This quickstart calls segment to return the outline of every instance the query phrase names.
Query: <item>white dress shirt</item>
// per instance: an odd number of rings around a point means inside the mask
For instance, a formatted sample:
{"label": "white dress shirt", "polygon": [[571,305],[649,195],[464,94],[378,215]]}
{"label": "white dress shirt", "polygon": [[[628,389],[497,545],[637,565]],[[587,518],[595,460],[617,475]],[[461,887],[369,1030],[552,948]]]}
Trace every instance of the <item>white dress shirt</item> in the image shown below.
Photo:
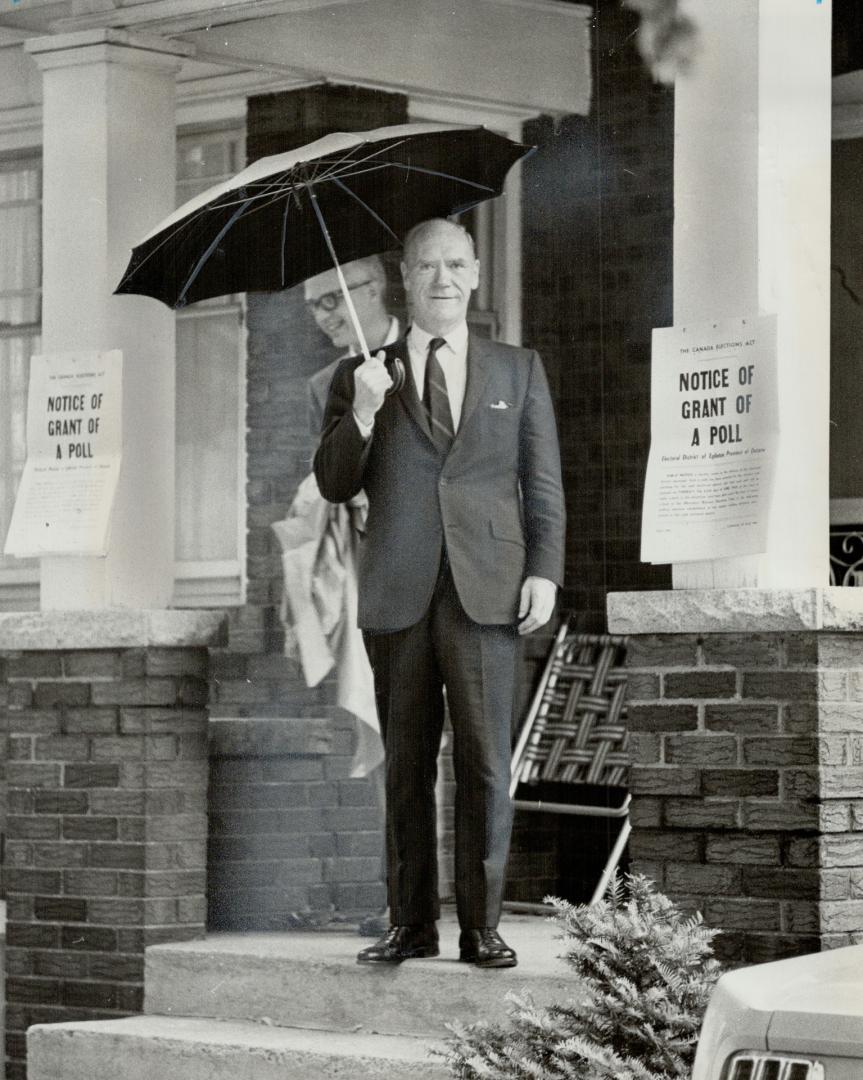
{"label": "white dress shirt", "polygon": [[443,336],[445,344],[439,347],[436,354],[444,375],[453,423],[453,430],[458,431],[465,392],[467,373],[468,325],[464,322],[444,336],[429,334],[414,323],[407,334],[408,356],[418,395],[422,398],[429,343],[435,337]]}
{"label": "white dress shirt", "polygon": [[[444,344],[437,349],[437,357],[444,375],[452,416],[454,432],[458,430],[464,399],[467,377],[468,324],[464,322],[444,336]],[[407,334],[408,358],[418,395],[422,398],[429,342],[435,337],[414,324],[410,328]],[[354,411],[354,420],[363,438],[368,440],[373,430],[373,424],[364,425]]]}

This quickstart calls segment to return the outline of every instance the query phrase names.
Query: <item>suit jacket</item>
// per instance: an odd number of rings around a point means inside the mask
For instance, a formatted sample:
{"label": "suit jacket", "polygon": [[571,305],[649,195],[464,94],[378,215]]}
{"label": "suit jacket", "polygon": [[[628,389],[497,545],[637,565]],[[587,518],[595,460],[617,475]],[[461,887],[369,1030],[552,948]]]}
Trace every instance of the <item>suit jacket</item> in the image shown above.
{"label": "suit jacket", "polygon": [[309,419],[310,429],[315,440],[319,438],[321,431],[331,383],[336,371],[344,359],[340,357],[332,361],[312,375],[308,380],[309,404]]}
{"label": "suit jacket", "polygon": [[353,417],[354,371],[363,358],[344,359],[333,376],[314,469],[322,495],[332,502],[345,502],[364,488],[370,503],[365,536],[359,544],[359,626],[371,630],[397,630],[414,624],[426,610],[435,587],[444,542],[461,603],[469,617],[480,624],[506,624],[516,622],[521,585],[526,576],[537,575],[562,583],[565,517],[558,444],[553,408],[543,367],[537,353],[469,336],[466,391],[458,432],[447,455],[440,454],[431,438],[427,419],[413,380],[404,337],[386,350],[387,359],[400,356],[408,374],[401,391],[388,397],[376,416],[371,437],[364,441]]}
{"label": "suit jacket", "polygon": [[[308,380],[309,402],[309,415],[310,429],[316,442],[320,435],[330,387],[333,377],[341,362],[349,356],[344,353],[313,374]],[[385,348],[399,338],[399,321],[395,316],[391,316],[391,326],[383,346]]]}

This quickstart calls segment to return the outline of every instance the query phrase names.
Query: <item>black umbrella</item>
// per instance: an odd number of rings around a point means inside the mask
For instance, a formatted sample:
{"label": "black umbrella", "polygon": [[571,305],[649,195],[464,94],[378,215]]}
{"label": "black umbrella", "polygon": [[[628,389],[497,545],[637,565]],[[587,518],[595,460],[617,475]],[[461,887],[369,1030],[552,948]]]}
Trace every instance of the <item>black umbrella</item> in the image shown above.
{"label": "black umbrella", "polygon": [[115,292],[148,295],[174,308],[233,292],[282,290],[335,266],[364,354],[368,353],[339,264],[399,246],[412,226],[426,219],[452,216],[501,193],[508,168],[532,149],[481,127],[434,124],[407,124],[364,132],[331,134],[296,150],[257,160],[230,180],[214,186],[180,207],[134,248],[128,268]]}

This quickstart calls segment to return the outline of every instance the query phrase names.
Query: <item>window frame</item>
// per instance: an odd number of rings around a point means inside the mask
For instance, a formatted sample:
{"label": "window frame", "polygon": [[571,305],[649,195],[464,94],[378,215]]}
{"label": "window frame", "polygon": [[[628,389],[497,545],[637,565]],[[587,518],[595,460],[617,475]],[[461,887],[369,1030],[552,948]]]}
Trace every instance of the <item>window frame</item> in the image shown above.
{"label": "window frame", "polygon": [[246,539],[247,531],[246,470],[247,464],[245,411],[247,387],[246,367],[247,351],[247,337],[244,293],[223,303],[200,308],[189,307],[177,313],[177,321],[236,313],[239,321],[238,345],[236,369],[238,409],[237,425],[238,443],[237,451],[236,504],[237,554],[235,559],[221,560],[175,560],[173,606],[186,608],[240,606],[246,603]]}
{"label": "window frame", "polygon": [[[224,560],[175,560],[172,606],[178,608],[212,608],[237,607],[245,604],[247,575],[246,560],[246,382],[247,337],[245,310],[245,294],[237,294],[220,303],[198,308],[191,307],[177,313],[178,320],[236,313],[238,323],[236,368],[238,411],[237,419],[236,536],[236,558]],[[36,565],[12,568],[0,567],[0,612],[30,611],[39,609],[40,567]],[[241,168],[245,153],[245,130],[242,122],[231,120],[202,124],[178,125],[176,131],[178,163],[181,139],[199,137],[219,139],[234,138],[237,144],[237,165]],[[20,167],[22,163],[39,166],[40,174],[40,207],[41,200],[42,147],[37,146],[0,153],[0,169]],[[2,337],[31,336],[41,333],[41,316],[39,323],[0,329]],[[42,286],[41,279],[37,290],[41,302]],[[212,183],[218,182],[219,177],[213,177]]]}
{"label": "window frame", "polygon": [[[40,148],[16,149],[0,153],[0,172],[15,171],[24,168],[36,168],[39,174],[38,199],[13,200],[3,205],[27,205],[35,202],[39,208],[40,233],[39,242],[40,275],[39,284],[32,289],[20,289],[4,291],[2,296],[34,296],[38,298],[39,318],[37,322],[0,326],[0,338],[41,338],[41,307],[42,291],[41,254],[42,156]],[[0,612],[38,609],[39,599],[39,565],[23,565],[15,567],[0,566]]]}
{"label": "window frame", "polygon": [[[177,321],[236,313],[238,320],[238,348],[236,365],[238,412],[237,421],[236,536],[237,558],[226,560],[175,560],[173,606],[187,608],[240,607],[246,603],[247,567],[247,507],[246,490],[247,452],[246,448],[247,342],[246,297],[243,292],[226,298],[221,302],[188,307],[177,312]],[[236,167],[240,168],[245,160],[245,125],[230,121],[218,121],[214,123],[177,125],[177,161],[179,166],[181,145],[184,139],[214,140],[235,139],[237,150]],[[208,185],[216,183],[225,177],[207,177]]]}

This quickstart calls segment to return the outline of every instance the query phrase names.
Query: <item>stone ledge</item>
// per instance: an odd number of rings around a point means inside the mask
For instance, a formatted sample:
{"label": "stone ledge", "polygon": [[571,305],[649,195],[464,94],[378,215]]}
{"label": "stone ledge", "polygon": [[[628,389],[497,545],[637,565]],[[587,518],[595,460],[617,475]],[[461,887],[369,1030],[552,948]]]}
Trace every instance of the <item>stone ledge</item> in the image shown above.
{"label": "stone ledge", "polygon": [[821,631],[844,632],[863,632],[863,589],[844,587],[806,589],[706,589],[609,593],[607,600],[608,626],[611,634],[657,634]]}
{"label": "stone ledge", "polygon": [[0,613],[0,651],[86,650],[151,647],[170,648],[213,646],[226,643],[227,626],[225,612],[205,610],[140,610],[114,608],[110,609]]}
{"label": "stone ledge", "polygon": [[326,718],[303,718],[211,717],[209,721],[209,757],[267,757],[291,755],[316,756],[330,754],[333,740],[330,720]]}

